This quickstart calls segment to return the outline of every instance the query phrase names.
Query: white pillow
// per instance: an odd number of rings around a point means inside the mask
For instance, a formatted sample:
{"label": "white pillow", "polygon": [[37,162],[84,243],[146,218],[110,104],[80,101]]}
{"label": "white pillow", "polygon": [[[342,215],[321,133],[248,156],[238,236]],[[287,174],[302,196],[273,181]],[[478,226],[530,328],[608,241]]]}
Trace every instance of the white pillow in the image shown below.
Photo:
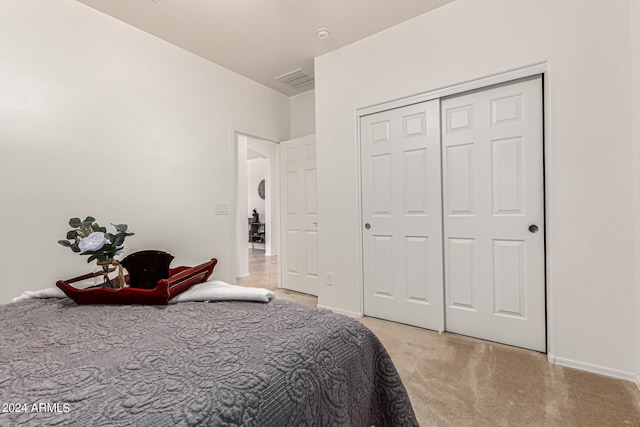
{"label": "white pillow", "polygon": [[192,287],[169,300],[169,303],[174,303],[188,301],[219,301],[238,300],[247,301],[268,302],[276,297],[272,291],[265,289],[239,286],[216,280],[193,285]]}

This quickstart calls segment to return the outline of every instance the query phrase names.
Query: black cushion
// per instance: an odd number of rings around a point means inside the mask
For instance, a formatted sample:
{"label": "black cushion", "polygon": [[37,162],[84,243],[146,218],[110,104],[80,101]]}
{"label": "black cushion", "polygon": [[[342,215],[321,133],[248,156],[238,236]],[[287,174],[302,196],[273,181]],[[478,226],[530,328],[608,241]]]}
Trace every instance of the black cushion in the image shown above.
{"label": "black cushion", "polygon": [[169,266],[174,257],[170,254],[162,251],[152,250],[146,250],[133,253],[124,258],[120,263],[128,270],[130,286],[134,288],[138,288],[151,289],[155,288],[159,280],[169,278]]}

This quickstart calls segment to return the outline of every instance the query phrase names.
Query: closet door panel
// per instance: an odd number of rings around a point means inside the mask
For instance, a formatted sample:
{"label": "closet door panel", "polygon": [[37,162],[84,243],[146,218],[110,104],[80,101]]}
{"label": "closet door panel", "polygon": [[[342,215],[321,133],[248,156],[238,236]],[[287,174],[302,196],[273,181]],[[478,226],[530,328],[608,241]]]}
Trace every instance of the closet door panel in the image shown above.
{"label": "closet door panel", "polygon": [[360,122],[361,140],[362,196],[363,222],[364,308],[366,315],[431,329],[443,330],[444,308],[442,262],[441,171],[440,163],[439,101],[435,100],[362,117]]}
{"label": "closet door panel", "polygon": [[540,351],[546,351],[545,318],[544,227],[542,96],[542,79],[538,76],[442,99],[442,126],[444,229],[445,249],[446,329],[453,332]]}

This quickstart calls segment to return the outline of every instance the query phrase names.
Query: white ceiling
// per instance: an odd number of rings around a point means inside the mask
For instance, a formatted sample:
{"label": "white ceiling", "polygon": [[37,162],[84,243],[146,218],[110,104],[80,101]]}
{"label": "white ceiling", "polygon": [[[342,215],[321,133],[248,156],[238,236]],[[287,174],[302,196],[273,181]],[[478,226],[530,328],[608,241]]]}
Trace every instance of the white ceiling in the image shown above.
{"label": "white ceiling", "polygon": [[[301,67],[307,74],[314,75],[313,58],[366,37],[448,3],[454,0],[188,0],[77,0],[94,8],[258,82],[290,96],[300,93],[273,79],[278,76]],[[319,28],[328,28],[331,35],[324,39],[319,39],[316,34]]]}

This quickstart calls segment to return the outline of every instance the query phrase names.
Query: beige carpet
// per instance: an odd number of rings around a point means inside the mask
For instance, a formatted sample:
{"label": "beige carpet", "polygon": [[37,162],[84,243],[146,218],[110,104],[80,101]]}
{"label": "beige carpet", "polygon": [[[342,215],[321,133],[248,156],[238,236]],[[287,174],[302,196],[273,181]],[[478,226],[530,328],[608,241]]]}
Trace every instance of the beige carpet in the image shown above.
{"label": "beige carpet", "polygon": [[[640,392],[633,383],[550,364],[543,354],[448,333],[444,334],[373,318],[366,317],[360,320],[377,335],[389,352],[404,382],[421,426],[640,426]],[[247,286],[267,287],[274,290],[277,286],[277,275],[274,280],[275,257],[265,257],[257,250],[250,258],[252,275],[238,282]],[[276,288],[277,297],[315,306],[318,301],[316,297]]]}
{"label": "beige carpet", "polygon": [[640,426],[640,393],[632,383],[547,363],[546,355],[530,351],[447,333],[443,334],[373,318],[361,319],[381,340],[390,354],[406,386],[419,422],[423,426]]}

